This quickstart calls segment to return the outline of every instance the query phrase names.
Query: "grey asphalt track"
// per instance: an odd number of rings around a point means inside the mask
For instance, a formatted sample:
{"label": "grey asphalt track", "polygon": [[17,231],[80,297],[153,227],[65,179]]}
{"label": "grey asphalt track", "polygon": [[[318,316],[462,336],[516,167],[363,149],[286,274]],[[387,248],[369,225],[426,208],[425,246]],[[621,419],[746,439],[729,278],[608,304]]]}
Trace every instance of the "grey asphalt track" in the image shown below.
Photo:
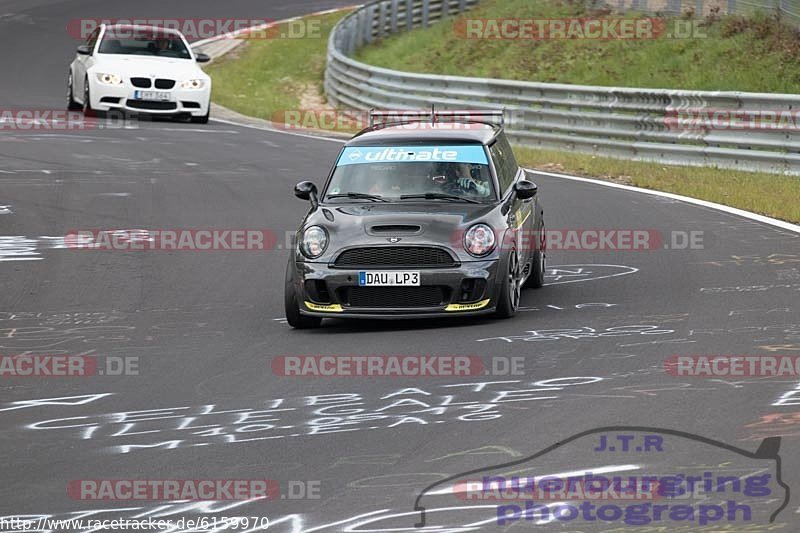
{"label": "grey asphalt track", "polygon": [[[675,377],[665,371],[664,360],[674,354],[748,354],[800,356],[800,236],[788,231],[721,212],[668,199],[547,176],[536,176],[549,229],[653,229],[670,238],[671,232],[702,232],[702,248],[640,251],[551,251],[547,286],[523,293],[523,308],[516,318],[397,322],[326,321],[320,331],[292,331],[283,321],[283,277],[288,251],[120,252],[65,249],[60,238],[73,229],[264,228],[282,236],[299,222],[307,206],[292,196],[292,185],[303,178],[321,182],[339,148],[339,143],[212,122],[208,125],[142,121],[129,128],[60,132],[0,131],[0,354],[53,353],[139,358],[138,375],[73,378],[0,377],[0,446],[3,456],[0,515],[81,517],[80,511],[103,509],[102,518],[267,516],[271,531],[413,531],[415,497],[429,485],[460,473],[524,458],[582,431],[608,426],[647,426],[687,432],[755,452],[764,436],[781,436],[782,476],[794,496],[775,521],[786,531],[798,530],[800,403],[797,377],[726,379]],[[67,20],[82,17],[284,17],[346,4],[334,1],[283,2],[228,1],[0,1],[0,109],[61,109],[66,69],[76,44],[66,32]],[[522,375],[449,378],[299,378],[275,376],[270,365],[276,356],[300,354],[457,354],[524,359]],[[279,479],[286,499],[245,504],[78,501],[66,494],[71,479],[253,479]],[[637,456],[637,466],[663,472],[683,466],[733,472],[729,462],[688,439],[660,454]],[[561,449],[560,456],[537,463],[537,474],[632,464],[632,456],[595,452],[590,448]],[[463,510],[429,513],[429,527],[473,524],[492,516],[485,508],[478,518]],[[548,530],[596,530],[621,524],[518,521],[505,527]],[[289,499],[289,481],[319,482],[319,498]],[[756,504],[774,511],[781,499],[775,494]],[[762,532],[761,525],[736,522],[734,530]],[[436,500],[439,508],[465,504],[453,497]],[[698,531],[696,523],[675,523],[670,530]],[[445,526],[435,531],[467,531]]]}

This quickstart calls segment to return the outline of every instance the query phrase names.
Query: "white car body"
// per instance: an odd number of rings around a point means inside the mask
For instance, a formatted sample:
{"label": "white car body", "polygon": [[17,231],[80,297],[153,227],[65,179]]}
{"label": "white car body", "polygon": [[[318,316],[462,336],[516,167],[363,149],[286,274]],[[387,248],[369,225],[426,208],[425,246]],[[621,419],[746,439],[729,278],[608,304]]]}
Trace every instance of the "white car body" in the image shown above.
{"label": "white car body", "polygon": [[[71,108],[82,107],[85,112],[93,110],[105,112],[116,110],[138,113],[165,115],[190,115],[195,122],[206,122],[210,113],[211,79],[198,65],[198,61],[208,61],[207,56],[199,55],[193,51],[183,35],[174,30],[150,26],[120,26],[104,24],[97,28],[84,46],[80,47],[78,53],[70,66],[68,82],[68,101]],[[118,32],[156,32],[160,35],[169,35],[169,39],[180,40],[188,50],[189,58],[163,57],[123,53],[101,53],[100,49],[105,37],[113,40]],[[102,81],[112,75],[114,82]],[[170,81],[174,81],[174,85],[169,89]],[[190,83],[198,87],[184,85]]]}

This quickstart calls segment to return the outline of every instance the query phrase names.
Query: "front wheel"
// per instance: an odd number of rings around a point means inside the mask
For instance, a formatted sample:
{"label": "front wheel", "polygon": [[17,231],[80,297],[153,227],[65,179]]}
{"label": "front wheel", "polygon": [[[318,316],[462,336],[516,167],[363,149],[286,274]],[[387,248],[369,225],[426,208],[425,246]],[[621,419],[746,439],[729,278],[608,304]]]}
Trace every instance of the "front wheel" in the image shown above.
{"label": "front wheel", "polygon": [[545,237],[546,233],[544,224],[542,224],[539,245],[533,257],[532,261],[533,265],[531,274],[526,281],[524,287],[527,288],[541,288],[544,284],[544,278],[546,270],[546,241]]}
{"label": "front wheel", "polygon": [[81,104],[74,100],[74,89],[73,76],[71,70],[68,75],[67,86],[67,109],[70,111],[78,111],[82,109]]}
{"label": "front wheel", "polygon": [[516,250],[510,250],[506,271],[503,275],[503,280],[500,291],[498,295],[498,301],[496,311],[496,315],[501,318],[510,318],[516,315],[521,297],[521,273],[517,254]]}
{"label": "front wheel", "polygon": [[209,122],[210,116],[210,107],[209,105],[209,109],[205,116],[192,116],[190,120],[191,120],[192,123],[201,124],[206,124]]}
{"label": "front wheel", "polygon": [[95,116],[95,113],[91,106],[91,100],[89,82],[88,76],[84,82],[83,103],[82,108],[84,116],[91,117]]}
{"label": "front wheel", "polygon": [[294,270],[291,258],[287,265],[285,288],[285,314],[288,324],[295,329],[310,329],[320,327],[323,318],[302,315],[299,310],[299,303],[294,285],[293,274]]}

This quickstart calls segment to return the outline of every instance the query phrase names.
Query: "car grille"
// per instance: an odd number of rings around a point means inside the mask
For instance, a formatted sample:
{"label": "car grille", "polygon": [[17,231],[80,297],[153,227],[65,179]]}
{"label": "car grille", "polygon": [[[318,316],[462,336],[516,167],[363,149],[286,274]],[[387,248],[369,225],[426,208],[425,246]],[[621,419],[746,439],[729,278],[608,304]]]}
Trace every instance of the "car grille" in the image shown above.
{"label": "car grille", "polygon": [[175,85],[175,80],[167,79],[155,79],[155,87],[158,89],[172,89]]}
{"label": "car grille", "polygon": [[141,88],[151,88],[151,80],[148,78],[136,77],[131,78],[131,82],[134,87]]}
{"label": "car grille", "polygon": [[417,308],[438,307],[445,304],[446,288],[439,286],[429,286],[403,287],[397,286],[395,287],[345,287],[340,290],[340,299],[349,306],[360,308]]}
{"label": "car grille", "polygon": [[438,267],[442,268],[454,266],[456,263],[450,254],[441,248],[416,246],[377,246],[371,247],[350,249],[343,252],[338,256],[334,264],[337,267]]}
{"label": "car grille", "polygon": [[132,108],[146,110],[155,110],[164,111],[177,109],[177,104],[174,102],[165,102],[151,101],[135,100],[129,99],[127,102],[127,106]]}

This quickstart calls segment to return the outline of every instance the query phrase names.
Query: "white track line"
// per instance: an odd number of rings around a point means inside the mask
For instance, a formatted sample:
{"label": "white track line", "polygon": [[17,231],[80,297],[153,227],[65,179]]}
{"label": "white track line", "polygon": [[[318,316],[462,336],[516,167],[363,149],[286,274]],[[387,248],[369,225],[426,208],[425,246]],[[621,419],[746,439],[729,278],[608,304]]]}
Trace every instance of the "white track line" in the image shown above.
{"label": "white track line", "polygon": [[532,169],[527,169],[532,172],[551,177],[584,182],[614,188],[668,198],[699,206],[708,208],[757,221],[800,234],[800,226],[784,221],[716,203],[676,194],[614,183],[606,181],[563,174],[554,173]]}

